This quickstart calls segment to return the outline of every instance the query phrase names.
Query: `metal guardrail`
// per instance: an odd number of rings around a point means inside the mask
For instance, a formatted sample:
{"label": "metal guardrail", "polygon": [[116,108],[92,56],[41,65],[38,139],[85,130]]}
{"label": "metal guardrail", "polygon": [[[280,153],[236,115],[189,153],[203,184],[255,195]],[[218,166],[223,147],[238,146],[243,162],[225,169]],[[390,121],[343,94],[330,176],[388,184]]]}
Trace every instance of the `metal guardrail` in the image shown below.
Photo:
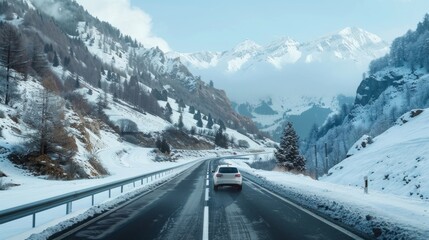
{"label": "metal guardrail", "polygon": [[26,217],[32,216],[32,227],[35,228],[36,224],[36,214],[62,205],[66,205],[66,215],[72,212],[72,202],[91,196],[91,206],[94,206],[94,196],[97,194],[109,191],[109,198],[111,198],[111,192],[112,190],[120,187],[123,194],[125,185],[132,184],[135,189],[136,185],[136,182],[140,182],[142,187],[146,178],[146,183],[149,183],[149,178],[151,181],[171,173],[176,170],[196,163],[200,161],[194,161],[189,163],[154,172],[145,174],[139,176],[100,185],[68,193],[50,198],[27,204],[15,207],[0,211],[0,224],[2,224]]}

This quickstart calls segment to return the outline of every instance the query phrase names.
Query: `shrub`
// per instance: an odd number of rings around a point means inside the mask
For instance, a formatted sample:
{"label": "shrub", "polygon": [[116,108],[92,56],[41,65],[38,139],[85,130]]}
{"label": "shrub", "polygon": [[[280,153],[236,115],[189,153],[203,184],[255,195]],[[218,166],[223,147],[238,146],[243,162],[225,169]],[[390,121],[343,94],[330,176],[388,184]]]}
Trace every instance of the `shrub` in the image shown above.
{"label": "shrub", "polygon": [[99,162],[95,156],[91,156],[91,158],[89,160],[90,165],[95,169],[93,170],[96,170],[99,175],[109,175],[108,171],[104,168],[102,164]]}
{"label": "shrub", "polygon": [[249,143],[245,140],[238,140],[238,146],[241,148],[249,148],[250,147]]}

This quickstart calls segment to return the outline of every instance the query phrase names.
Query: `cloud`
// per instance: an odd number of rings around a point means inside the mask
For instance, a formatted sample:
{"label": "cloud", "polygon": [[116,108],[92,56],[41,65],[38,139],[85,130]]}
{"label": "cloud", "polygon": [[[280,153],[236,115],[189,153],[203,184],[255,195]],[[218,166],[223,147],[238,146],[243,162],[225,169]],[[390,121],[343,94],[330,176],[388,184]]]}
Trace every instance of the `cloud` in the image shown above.
{"label": "cloud", "polygon": [[142,10],[140,8],[131,6],[130,0],[75,0],[92,14],[102,20],[108,22],[117,28],[123,33],[137,39],[140,42],[147,48],[158,46],[162,50],[166,52],[170,50],[168,43],[163,39],[154,35],[152,32],[152,20],[150,16]]}
{"label": "cloud", "polygon": [[54,18],[58,21],[67,21],[72,15],[72,13],[62,7],[62,3],[52,1],[42,0],[33,0],[33,2],[32,3],[48,15],[53,17]]}

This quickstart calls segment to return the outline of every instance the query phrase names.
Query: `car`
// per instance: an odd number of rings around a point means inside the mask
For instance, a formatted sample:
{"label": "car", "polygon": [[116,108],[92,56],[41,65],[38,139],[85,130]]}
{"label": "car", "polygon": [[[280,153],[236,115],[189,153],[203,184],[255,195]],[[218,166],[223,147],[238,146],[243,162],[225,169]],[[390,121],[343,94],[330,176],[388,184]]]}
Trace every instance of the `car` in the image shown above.
{"label": "car", "polygon": [[237,167],[236,167],[229,165],[219,165],[213,173],[214,190],[217,191],[220,186],[232,186],[237,187],[240,192],[242,189],[242,176]]}

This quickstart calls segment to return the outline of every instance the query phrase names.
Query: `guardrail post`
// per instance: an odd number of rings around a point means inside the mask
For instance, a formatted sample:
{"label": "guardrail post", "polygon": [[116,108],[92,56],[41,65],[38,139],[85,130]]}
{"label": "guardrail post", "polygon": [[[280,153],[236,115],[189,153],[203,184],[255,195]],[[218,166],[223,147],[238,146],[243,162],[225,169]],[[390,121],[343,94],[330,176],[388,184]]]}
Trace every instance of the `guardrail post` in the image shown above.
{"label": "guardrail post", "polygon": [[68,215],[72,210],[72,202],[68,202],[67,204],[66,202],[66,214]]}
{"label": "guardrail post", "polygon": [[111,198],[111,189],[109,189],[109,198]]}
{"label": "guardrail post", "polygon": [[125,185],[121,185],[121,193],[123,193],[123,186]]}
{"label": "guardrail post", "polygon": [[32,218],[32,228],[35,228],[36,224],[36,213],[33,213]]}
{"label": "guardrail post", "polygon": [[143,185],[143,182],[144,178],[142,178],[141,181],[141,185]]}
{"label": "guardrail post", "polygon": [[135,189],[135,182],[133,182],[133,186]]}
{"label": "guardrail post", "polygon": [[366,175],[364,178],[364,193],[367,194],[368,194],[368,178]]}
{"label": "guardrail post", "polygon": [[94,193],[92,196],[91,203],[93,207],[94,205]]}

